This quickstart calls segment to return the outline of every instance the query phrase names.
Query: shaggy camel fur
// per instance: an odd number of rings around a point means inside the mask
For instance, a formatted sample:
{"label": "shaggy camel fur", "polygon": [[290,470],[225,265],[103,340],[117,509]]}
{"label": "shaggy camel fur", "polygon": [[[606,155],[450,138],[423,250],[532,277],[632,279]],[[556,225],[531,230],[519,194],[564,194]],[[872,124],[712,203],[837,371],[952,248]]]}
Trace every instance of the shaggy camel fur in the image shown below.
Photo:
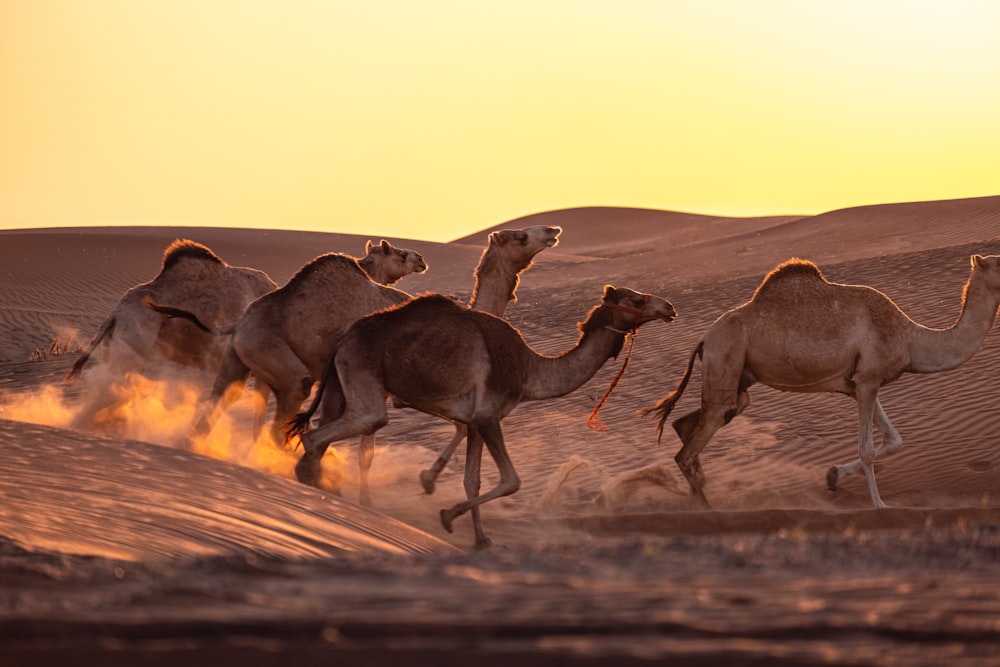
{"label": "shaggy camel fur", "polygon": [[[703,359],[701,408],[676,420],[673,425],[684,444],[675,457],[695,496],[707,507],[699,455],[716,431],[749,406],[749,387],[758,382],[786,392],[840,392],[857,400],[859,429],[858,460],[830,468],[827,480],[831,491],[842,476],[863,468],[874,507],[885,507],[877,489],[873,463],[900,448],[902,439],[884,412],[877,396],[879,389],[904,373],[929,373],[952,369],[964,363],[977,351],[993,325],[1000,299],[1000,256],[972,256],[972,273],[964,289],[960,318],[948,329],[931,329],[913,322],[886,295],[870,287],[829,283],[814,264],[796,258],[783,263],[766,276],[751,301],[722,315],[708,330],[695,349],[678,387],[648,411],[659,417],[658,432],[662,437],[663,425],[687,384],[697,355]],[[882,435],[882,446],[873,447],[872,420]]]}
{"label": "shaggy camel fur", "polygon": [[[264,273],[255,269],[230,266],[204,245],[185,239],[177,239],[165,249],[161,270],[154,279],[126,291],[67,375],[67,381],[78,379],[94,354],[115,379],[130,371],[143,372],[166,360],[210,372],[217,372],[221,364],[225,341],[199,331],[189,323],[156,314],[144,306],[146,299],[161,300],[181,305],[210,326],[223,326],[236,320],[252,300],[274,289],[277,285]],[[111,387],[104,386],[89,396],[89,403],[74,420],[74,428],[91,427],[97,412],[114,404]]]}
{"label": "shaggy camel fur", "polygon": [[[440,513],[443,526],[450,532],[455,518],[471,509],[477,545],[489,544],[476,508],[489,500],[514,493],[521,484],[505,448],[500,422],[519,402],[559,397],[576,389],[593,376],[607,360],[619,354],[627,332],[653,320],[672,321],[677,313],[666,299],[606,285],[601,304],[593,308],[579,328],[582,333],[575,347],[557,356],[542,356],[532,350],[515,328],[501,318],[464,308],[440,294],[418,297],[401,306],[367,316],[352,326],[338,345],[311,406],[289,425],[288,436],[301,435],[304,453],[295,469],[300,482],[317,485],[321,474],[321,460],[330,443],[360,434],[373,433],[387,423],[386,394],[398,397],[416,409],[467,425],[469,432],[465,484],[468,500]],[[494,490],[479,496],[481,447],[484,441],[500,472],[500,482]],[[306,433],[312,415],[322,403],[320,425]]]}
{"label": "shaggy camel fur", "polygon": [[[503,318],[509,303],[516,300],[516,289],[519,283],[521,273],[530,268],[533,258],[544,249],[556,246],[561,227],[534,226],[519,230],[502,230],[491,233],[486,247],[474,272],[475,284],[468,307]],[[453,439],[437,458],[430,468],[420,473],[421,483],[426,493],[433,494],[437,478],[463,439],[468,436],[465,424],[456,423]],[[363,504],[371,504],[368,486],[368,468],[371,464],[370,456],[361,462],[361,496]]]}
{"label": "shaggy camel fur", "polygon": [[[250,374],[275,394],[276,406],[270,434],[280,443],[282,426],[298,411],[310,392],[315,378],[319,378],[335,343],[351,324],[363,315],[408,300],[409,294],[389,286],[410,273],[423,273],[428,265],[416,251],[396,248],[384,240],[379,244],[367,243],[367,256],[361,260],[337,253],[323,254],[306,263],[285,285],[266,294],[249,304],[239,319],[227,329],[207,329],[217,334],[231,334],[210,397],[202,404],[191,439],[197,439],[208,434],[221,414],[237,399]],[[188,319],[205,328],[193,313],[161,304],[146,303],[152,310]],[[254,427],[255,438],[263,427],[264,415],[263,406],[258,404]],[[385,284],[372,280],[375,275]]]}

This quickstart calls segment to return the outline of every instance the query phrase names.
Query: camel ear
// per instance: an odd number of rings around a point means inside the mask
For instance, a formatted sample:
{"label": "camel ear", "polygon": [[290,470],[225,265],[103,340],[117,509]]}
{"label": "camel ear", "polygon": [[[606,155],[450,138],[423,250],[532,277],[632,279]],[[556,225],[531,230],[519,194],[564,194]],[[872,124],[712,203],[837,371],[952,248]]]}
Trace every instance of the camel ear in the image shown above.
{"label": "camel ear", "polygon": [[374,247],[374,245],[370,239],[366,243],[365,250],[365,254],[371,254]]}
{"label": "camel ear", "polygon": [[391,252],[392,248],[391,244],[384,239],[380,241],[380,249],[383,254],[388,254]]}
{"label": "camel ear", "polygon": [[491,244],[494,244],[498,246],[502,246],[506,244],[508,237],[507,230],[502,230],[491,233],[489,239]]}
{"label": "camel ear", "polygon": [[612,301],[616,300],[617,294],[617,290],[612,285],[608,284],[604,286],[604,295],[603,299]]}
{"label": "camel ear", "polygon": [[986,258],[981,255],[976,254],[971,257],[971,263],[974,268],[985,268],[987,263]]}

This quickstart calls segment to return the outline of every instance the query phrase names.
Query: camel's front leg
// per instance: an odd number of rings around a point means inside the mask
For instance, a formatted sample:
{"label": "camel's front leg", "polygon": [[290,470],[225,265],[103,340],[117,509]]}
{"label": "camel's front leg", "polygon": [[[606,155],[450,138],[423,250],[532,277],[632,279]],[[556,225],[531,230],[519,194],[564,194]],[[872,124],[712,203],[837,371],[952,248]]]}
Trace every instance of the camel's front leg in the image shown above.
{"label": "camel's front leg", "polygon": [[375,435],[362,435],[358,448],[359,465],[360,487],[360,501],[363,506],[373,506],[369,488],[369,472],[373,462],[375,446]]}
{"label": "camel's front leg", "polygon": [[[874,452],[874,457],[877,461],[898,450],[902,445],[903,439],[891,422],[881,405],[876,398],[874,412],[874,422],[881,435],[882,443]],[[847,463],[837,466],[831,466],[827,474],[827,481],[828,487],[831,491],[836,490],[839,480],[844,477],[855,472],[862,467],[861,459],[856,459]]]}
{"label": "camel's front leg", "polygon": [[[500,480],[496,487],[486,494],[478,495],[441,512],[442,524],[447,531],[451,533],[453,520],[465,512],[478,507],[484,503],[497,498],[515,493],[520,488],[520,480],[507,453],[499,423],[496,419],[470,426],[469,453],[466,463],[467,480],[472,479],[471,466],[475,466],[477,472],[479,467],[479,456],[474,453],[472,431],[477,431],[485,443],[498,467],[500,474]],[[477,547],[487,546],[489,541],[484,532],[478,516],[475,512],[473,516]],[[478,481],[478,472],[474,478]]]}
{"label": "camel's front leg", "polygon": [[857,386],[856,397],[858,403],[859,443],[858,450],[860,463],[865,473],[872,502],[877,509],[886,507],[878,492],[873,464],[875,459],[875,452],[872,433],[873,418],[877,401],[877,387]]}
{"label": "camel's front leg", "polygon": [[451,441],[438,457],[430,469],[420,472],[420,481],[425,491],[428,495],[434,493],[436,480],[440,473],[456,450],[459,443],[467,437],[467,427],[463,424],[459,423],[455,423],[455,432]]}

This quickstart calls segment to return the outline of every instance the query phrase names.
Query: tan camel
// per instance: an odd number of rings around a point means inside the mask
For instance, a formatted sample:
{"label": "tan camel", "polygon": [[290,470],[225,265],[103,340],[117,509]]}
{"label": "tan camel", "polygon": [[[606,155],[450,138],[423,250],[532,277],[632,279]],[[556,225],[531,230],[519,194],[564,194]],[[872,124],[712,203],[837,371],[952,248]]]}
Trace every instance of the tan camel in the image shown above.
{"label": "tan camel", "polygon": [[[509,303],[516,300],[516,289],[519,283],[521,273],[530,268],[533,258],[544,249],[556,246],[561,227],[534,226],[519,230],[502,230],[491,233],[486,247],[474,272],[475,284],[468,307],[503,318]],[[420,473],[421,483],[426,493],[433,494],[437,478],[459,445],[467,436],[467,430],[464,424],[456,423],[453,439],[437,458],[430,468]],[[371,464],[370,456],[361,462],[361,495],[363,504],[371,504],[368,486],[368,469]]]}
{"label": "tan camel", "polygon": [[[166,360],[210,372],[218,372],[226,341],[199,331],[188,322],[163,317],[143,306],[147,298],[180,304],[210,326],[222,326],[235,321],[250,301],[277,287],[265,273],[255,269],[230,266],[206,246],[187,239],[176,239],[165,250],[160,271],[154,279],[131,288],[122,296],[67,375],[67,381],[79,379],[88,363],[94,356],[109,373],[113,384],[128,371],[147,372]],[[90,392],[88,403],[74,419],[74,428],[91,427],[97,413],[115,403],[111,386],[105,385]]]}
{"label": "tan camel", "polygon": [[[678,387],[646,412],[659,416],[658,435],[689,380],[696,357],[702,356],[702,407],[672,423],[683,444],[675,459],[696,497],[708,507],[699,455],[716,431],[749,406],[749,387],[758,382],[785,392],[839,392],[857,400],[859,427],[858,460],[829,469],[827,486],[835,490],[839,478],[860,468],[865,472],[872,501],[876,508],[885,507],[877,489],[873,463],[900,448],[902,441],[877,399],[879,388],[906,373],[931,373],[955,368],[972,357],[993,325],[1000,299],[1000,256],[972,256],[972,271],[963,293],[961,315],[949,329],[931,329],[913,322],[886,296],[872,287],[829,283],[813,263],[794,258],[780,265],[765,277],[751,301],[724,314],[710,327],[694,351]],[[872,420],[882,435],[882,445],[876,450],[872,434]]]}
{"label": "tan camel", "polygon": [[[191,320],[200,327],[218,334],[231,334],[210,396],[201,407],[191,439],[208,435],[219,416],[237,399],[252,372],[256,383],[266,385],[275,394],[276,406],[271,431],[276,443],[281,441],[281,428],[301,407],[311,390],[314,378],[319,378],[335,342],[354,321],[367,313],[406,301],[410,295],[390,286],[409,273],[421,273],[427,270],[427,264],[418,252],[394,247],[384,239],[378,245],[367,242],[367,256],[360,260],[338,253],[323,254],[305,264],[286,284],[254,300],[232,326],[221,329],[206,328],[193,313],[161,303],[147,303],[148,307],[159,312]],[[254,427],[255,438],[263,426],[263,408],[258,404]],[[374,282],[373,275],[386,283]]]}
{"label": "tan camel", "polygon": [[[607,360],[620,352],[627,332],[657,318],[669,322],[677,315],[670,303],[659,297],[606,285],[601,304],[593,308],[579,328],[582,333],[575,347],[557,356],[542,356],[532,350],[514,327],[502,319],[464,307],[441,295],[419,296],[404,305],[367,316],[353,325],[340,342],[311,405],[289,425],[288,436],[300,435],[305,452],[295,468],[298,480],[317,486],[321,473],[321,460],[330,443],[357,435],[373,433],[387,423],[386,394],[398,397],[416,409],[467,425],[469,434],[465,484],[468,500],[440,513],[443,527],[451,533],[453,519],[471,509],[477,545],[488,545],[477,507],[490,500],[515,493],[521,484],[505,448],[500,422],[519,402],[564,396],[588,381]],[[479,495],[481,452],[484,441],[500,472],[500,483],[492,491]],[[322,403],[320,425],[306,433],[311,417]]]}

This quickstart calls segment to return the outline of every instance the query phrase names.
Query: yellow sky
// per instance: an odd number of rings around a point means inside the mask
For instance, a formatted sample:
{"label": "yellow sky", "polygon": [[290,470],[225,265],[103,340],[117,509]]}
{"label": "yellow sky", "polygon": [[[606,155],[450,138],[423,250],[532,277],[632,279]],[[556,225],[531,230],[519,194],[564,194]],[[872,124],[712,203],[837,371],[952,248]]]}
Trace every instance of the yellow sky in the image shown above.
{"label": "yellow sky", "polygon": [[901,1],[545,0],[363,0],[0,0],[0,228],[127,224],[238,226],[332,231],[445,241],[537,211],[585,205],[620,205],[723,214],[812,213],[860,204],[1000,195],[1000,3],[984,0]]}

